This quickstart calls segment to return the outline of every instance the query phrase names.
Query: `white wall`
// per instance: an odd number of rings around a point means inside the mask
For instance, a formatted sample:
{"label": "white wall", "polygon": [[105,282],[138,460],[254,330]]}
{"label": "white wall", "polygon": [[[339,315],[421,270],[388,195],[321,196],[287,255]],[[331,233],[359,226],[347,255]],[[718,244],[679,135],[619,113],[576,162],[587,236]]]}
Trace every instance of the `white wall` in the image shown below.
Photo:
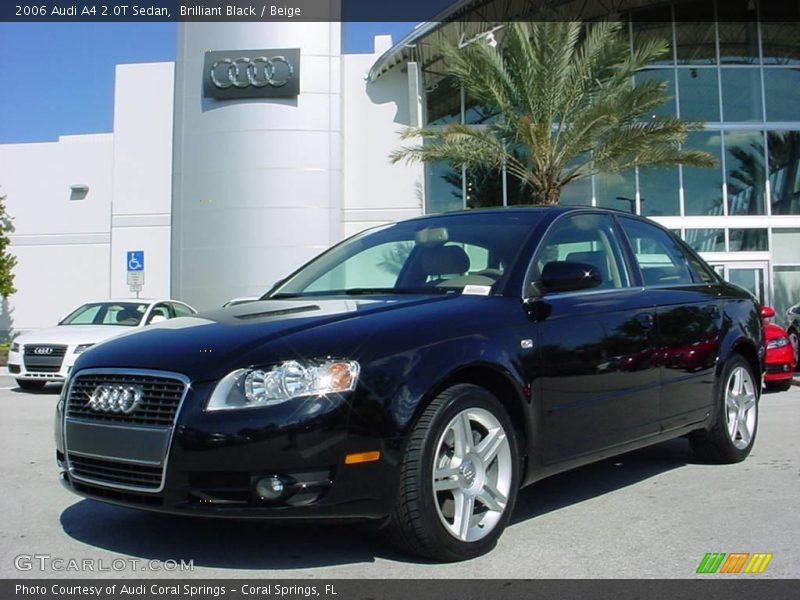
{"label": "white wall", "polygon": [[172,172],[172,146],[174,79],[174,63],[119,64],[116,69],[113,148],[113,190],[111,242],[111,296],[125,297],[130,295],[127,279],[126,259],[128,251],[141,250],[145,252],[145,282],[141,293],[142,297],[170,297],[170,256]]}
{"label": "white wall", "polygon": [[[179,26],[175,98],[174,172],[172,227],[172,292],[201,309],[218,306],[232,297],[260,295],[276,281],[341,237],[341,138],[340,27],[339,23],[180,22]],[[219,100],[202,97],[203,52],[257,48],[300,48],[300,92],[297,98]]]}
{"label": "white wall", "polygon": [[344,218],[344,234],[348,236],[375,225],[422,215],[422,195],[424,187],[424,171],[422,165],[391,164],[388,157],[391,151],[400,146],[398,131],[409,124],[409,91],[408,76],[404,69],[395,69],[385,74],[372,84],[364,76],[377,59],[391,44],[391,36],[376,36],[374,53],[343,55],[343,62]]}
{"label": "white wall", "polygon": [[[172,63],[121,65],[116,69],[114,134],[62,136],[57,142],[0,145],[0,194],[7,195],[7,212],[14,218],[15,232],[11,237],[11,251],[18,259],[15,283],[17,290],[0,313],[0,337],[11,327],[15,333],[54,325],[62,316],[86,301],[115,297],[131,297],[126,283],[125,256],[126,250],[145,250],[146,278],[142,296],[169,296],[170,219],[172,166],[171,159],[174,67]],[[69,188],[77,183],[88,186],[89,192],[80,200]]]}
{"label": "white wall", "polygon": [[[112,187],[112,136],[108,134],[78,136],[64,136],[52,143],[0,145],[0,194],[7,195],[6,210],[14,219],[15,233],[11,235],[11,251],[18,259],[15,284],[18,292],[9,298],[8,314],[0,316],[0,333],[10,328],[17,332],[54,325],[57,320],[76,306],[90,299],[107,297],[109,293],[109,279],[108,275]],[[88,184],[89,190],[84,199],[71,199],[70,185]]]}

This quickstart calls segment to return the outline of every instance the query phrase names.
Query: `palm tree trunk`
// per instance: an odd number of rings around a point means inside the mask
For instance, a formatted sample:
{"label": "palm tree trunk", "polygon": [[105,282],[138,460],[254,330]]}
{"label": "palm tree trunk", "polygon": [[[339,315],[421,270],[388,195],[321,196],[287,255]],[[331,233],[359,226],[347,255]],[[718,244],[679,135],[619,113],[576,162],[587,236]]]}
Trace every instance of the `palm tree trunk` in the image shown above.
{"label": "palm tree trunk", "polygon": [[550,186],[547,188],[532,191],[530,199],[531,204],[536,205],[540,205],[550,206],[558,204],[560,197],[560,188],[557,186]]}

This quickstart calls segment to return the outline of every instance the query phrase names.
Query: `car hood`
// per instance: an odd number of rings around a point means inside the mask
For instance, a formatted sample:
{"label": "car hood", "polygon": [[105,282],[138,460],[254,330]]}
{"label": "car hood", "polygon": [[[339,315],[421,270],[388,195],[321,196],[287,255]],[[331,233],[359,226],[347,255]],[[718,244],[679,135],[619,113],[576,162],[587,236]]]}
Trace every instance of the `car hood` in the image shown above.
{"label": "car hood", "polygon": [[284,360],[286,355],[274,356],[264,346],[282,338],[335,323],[382,312],[390,312],[422,304],[441,303],[461,296],[455,295],[431,296],[398,296],[374,298],[311,298],[258,301],[224,308],[188,317],[177,318],[124,335],[83,353],[74,370],[89,368],[124,368],[169,371],[185,374],[195,381],[216,379],[233,369],[258,363],[265,364],[272,360]]}
{"label": "car hood", "polygon": [[21,345],[42,344],[62,344],[71,345],[93,343],[97,343],[130,331],[134,328],[127,326],[105,325],[63,325],[31,332],[18,336],[14,341]]}

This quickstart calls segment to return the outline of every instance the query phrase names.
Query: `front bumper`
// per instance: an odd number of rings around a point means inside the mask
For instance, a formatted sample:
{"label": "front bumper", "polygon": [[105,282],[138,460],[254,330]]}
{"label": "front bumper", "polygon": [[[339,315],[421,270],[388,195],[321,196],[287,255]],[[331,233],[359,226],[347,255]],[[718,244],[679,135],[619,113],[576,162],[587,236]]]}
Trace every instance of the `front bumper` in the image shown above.
{"label": "front bumper", "polygon": [[[62,383],[68,378],[75,361],[80,354],[74,354],[74,346],[67,346],[64,355],[50,359],[51,364],[46,364],[49,358],[45,357],[38,360],[25,356],[23,352],[9,352],[8,363],[9,374],[15,378],[23,380]],[[38,362],[44,364],[36,364]]]}
{"label": "front bumper", "polygon": [[[57,460],[62,468],[60,482],[79,495],[107,502],[154,511],[216,517],[292,519],[381,519],[391,512],[396,492],[398,440],[388,440],[349,431],[352,397],[298,399],[279,406],[254,409],[206,412],[202,408],[215,384],[189,384],[171,428],[144,426],[64,416],[62,400],[57,417]],[[256,491],[258,480],[277,476],[285,485],[285,493],[277,499],[265,499]],[[379,450],[381,460],[359,464],[345,464],[345,455]]]}
{"label": "front bumper", "polygon": [[791,346],[786,346],[781,348],[767,351],[767,356],[765,368],[765,381],[769,382],[784,381],[792,378],[794,374],[794,355]]}

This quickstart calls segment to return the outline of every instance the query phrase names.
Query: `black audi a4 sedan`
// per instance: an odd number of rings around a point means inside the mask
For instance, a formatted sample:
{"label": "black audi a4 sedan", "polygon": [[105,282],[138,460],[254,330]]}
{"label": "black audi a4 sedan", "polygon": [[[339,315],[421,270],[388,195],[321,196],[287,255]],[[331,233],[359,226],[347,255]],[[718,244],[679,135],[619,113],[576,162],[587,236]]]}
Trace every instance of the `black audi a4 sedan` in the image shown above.
{"label": "black audi a4 sedan", "polygon": [[623,213],[587,208],[533,208],[467,212],[425,217],[375,228],[340,243],[293,273],[257,301],[165,322],[93,347],[75,365],[57,407],[56,440],[62,483],[81,496],[147,510],[213,517],[373,521],[407,551],[445,561],[468,559],[492,549],[510,519],[518,489],[560,471],[679,436],[686,436],[701,460],[728,463],[744,460],[756,439],[763,348],[760,309],[749,293],[720,279],[691,248],[654,222]]}

